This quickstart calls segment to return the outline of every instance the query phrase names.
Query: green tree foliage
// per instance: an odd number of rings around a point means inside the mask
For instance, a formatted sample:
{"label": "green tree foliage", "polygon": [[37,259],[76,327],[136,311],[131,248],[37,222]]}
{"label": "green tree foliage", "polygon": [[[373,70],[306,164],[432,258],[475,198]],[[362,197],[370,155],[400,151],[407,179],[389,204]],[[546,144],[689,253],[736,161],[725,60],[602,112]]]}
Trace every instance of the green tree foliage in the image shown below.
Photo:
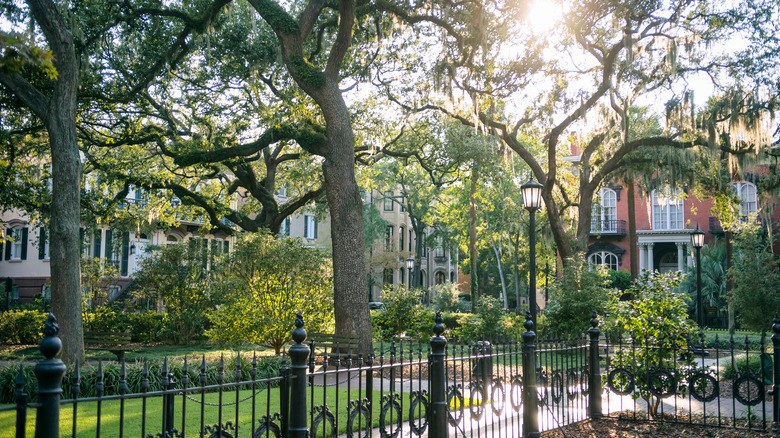
{"label": "green tree foliage", "polygon": [[133,294],[137,308],[145,306],[165,313],[165,325],[172,340],[185,343],[193,341],[201,336],[208,325],[207,312],[222,303],[221,297],[212,291],[212,273],[207,269],[209,260],[203,248],[196,244],[197,240],[191,240],[192,244],[178,244],[160,248],[154,253],[141,261],[140,268],[135,274],[134,279],[139,288]]}
{"label": "green tree foliage", "polygon": [[498,339],[505,336],[519,336],[523,329],[521,318],[513,314],[506,313],[503,308],[501,300],[490,296],[482,296],[477,299],[476,304],[475,313],[469,314],[463,314],[459,321],[459,327],[453,329],[453,334],[463,342],[470,341]]}
{"label": "green tree foliage", "polygon": [[568,334],[583,333],[589,328],[589,320],[582,315],[588,315],[594,310],[601,314],[607,303],[609,294],[614,293],[615,289],[610,289],[610,280],[608,270],[601,266],[596,267],[588,264],[583,255],[576,255],[568,264],[569,268],[555,282],[550,292],[550,301],[545,308],[545,322],[546,328],[554,333],[563,333]]}
{"label": "green tree foliage", "polygon": [[[538,30],[534,10],[522,2],[467,2],[448,9],[382,3],[378,6],[399,17],[399,21],[427,29],[431,26],[441,32],[437,55],[424,76],[399,75],[396,82],[386,82],[387,93],[409,111],[437,110],[478,131],[496,136],[527,163],[537,181],[543,184],[542,193],[557,251],[566,259],[588,244],[592,198],[602,184],[632,161],[631,152],[643,147],[662,152],[663,148],[692,149],[705,156],[709,147],[715,153],[749,155],[748,149],[767,149],[771,143],[764,133],[754,136],[750,129],[764,126],[753,122],[769,115],[777,95],[773,88],[765,100],[739,91],[724,96],[722,110],[708,111],[699,116],[688,91],[678,92],[666,108],[656,110],[665,129],[631,138],[631,109],[639,99],[668,99],[660,93],[670,89],[687,89],[687,84],[698,72],[707,71],[719,86],[744,59],[765,56],[766,50],[726,57],[709,49],[712,42],[739,41],[749,27],[750,33],[776,39],[778,26],[776,1],[731,4],[707,1],[664,3],[663,2],[614,2],[609,0],[567,3],[559,21],[548,29]],[[562,155],[577,155],[577,175],[572,186],[561,184],[564,172],[570,167]],[[576,209],[575,239],[570,239],[566,209]],[[545,150],[537,156],[526,138],[534,138]],[[413,58],[414,52],[399,50],[387,57]],[[593,131],[583,133],[583,126],[595,126]]]}
{"label": "green tree foliage", "polygon": [[416,339],[423,339],[432,335],[433,319],[433,314],[424,308],[421,302],[424,292],[420,289],[409,289],[402,285],[393,285],[383,290],[382,299],[386,307],[384,311],[377,312],[373,319],[374,329],[382,340],[390,340],[395,337],[405,334]]}
{"label": "green tree foliage", "polygon": [[107,293],[109,287],[119,276],[119,272],[115,266],[99,258],[81,258],[81,281],[84,304],[84,311],[95,311],[96,308],[105,303],[108,297]]}
{"label": "green tree foliage", "polygon": [[296,313],[302,311],[308,331],[332,333],[334,325],[332,271],[329,260],[316,249],[305,247],[299,239],[275,239],[269,234],[259,233],[242,237],[218,274],[214,276],[212,290],[225,298],[224,304],[208,314],[212,327],[207,334],[211,339],[221,344],[239,345],[249,342],[271,347],[278,355],[293,328]]}
{"label": "green tree foliage", "polygon": [[731,298],[734,303],[738,321],[744,328],[757,331],[764,331],[772,325],[772,317],[780,311],[780,297],[777,292],[780,288],[780,274],[776,257],[769,251],[764,232],[755,225],[747,225],[740,232],[735,234],[734,243],[735,250],[734,263],[728,271],[729,278],[733,280],[734,287],[731,291]]}
{"label": "green tree foliage", "polygon": [[647,401],[652,415],[657,416],[662,399],[650,394],[648,383],[652,381],[654,387],[675,393],[686,390],[684,385],[671,386],[672,382],[656,376],[653,371],[668,371],[678,382],[690,370],[692,358],[683,364],[678,363],[680,351],[688,348],[688,339],[698,328],[688,317],[688,295],[677,291],[681,279],[678,273],[657,274],[644,271],[643,275],[635,281],[627,291],[634,297],[629,301],[621,301],[621,291],[614,291],[609,294],[606,310],[608,316],[602,325],[602,330],[613,340],[622,338],[624,347],[618,348],[612,361],[612,368],[625,368],[634,374],[637,390],[631,396],[641,397]]}
{"label": "green tree foliage", "polygon": [[[716,307],[720,309],[726,306],[727,301],[726,290],[726,245],[716,240],[713,244],[705,244],[701,249],[701,266],[702,292],[703,306],[709,306]],[[679,288],[690,296],[692,314],[696,316],[695,320],[698,320],[698,315],[695,315],[695,308],[697,293],[697,273],[695,266],[691,266],[686,269],[686,276]]]}

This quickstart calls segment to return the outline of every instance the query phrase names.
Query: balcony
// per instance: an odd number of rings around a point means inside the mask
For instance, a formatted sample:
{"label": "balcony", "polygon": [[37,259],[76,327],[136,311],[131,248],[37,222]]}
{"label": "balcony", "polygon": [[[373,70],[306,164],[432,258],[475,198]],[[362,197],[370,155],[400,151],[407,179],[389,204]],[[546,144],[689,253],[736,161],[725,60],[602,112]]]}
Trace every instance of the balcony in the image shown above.
{"label": "balcony", "polygon": [[627,234],[626,227],[626,220],[605,220],[595,219],[591,221],[591,226],[590,235],[613,236],[621,238]]}

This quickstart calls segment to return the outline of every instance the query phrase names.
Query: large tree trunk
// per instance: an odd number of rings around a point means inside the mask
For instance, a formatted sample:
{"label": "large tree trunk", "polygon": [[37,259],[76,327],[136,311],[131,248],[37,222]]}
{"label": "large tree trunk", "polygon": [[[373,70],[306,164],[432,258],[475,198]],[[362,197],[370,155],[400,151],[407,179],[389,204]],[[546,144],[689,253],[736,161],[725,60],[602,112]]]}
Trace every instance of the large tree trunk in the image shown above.
{"label": "large tree trunk", "polygon": [[363,209],[361,196],[355,177],[354,150],[354,138],[349,111],[336,84],[331,84],[327,104],[320,104],[327,124],[328,151],[323,167],[323,171],[331,221],[331,229],[334,281],[334,297],[336,334],[356,334],[360,336],[360,343],[363,351],[372,351],[372,334],[367,293],[367,275],[363,249]]}
{"label": "large tree trunk", "polygon": [[477,272],[478,265],[476,243],[476,195],[478,180],[478,172],[476,162],[472,168],[471,176],[470,195],[469,199],[470,203],[469,214],[469,245],[470,279],[470,286],[472,298],[473,309],[475,309],[477,299],[479,296],[479,286]]}
{"label": "large tree trunk", "polygon": [[79,158],[75,132],[75,120],[64,112],[60,113],[55,111],[51,121],[47,124],[49,133],[52,153],[52,178],[53,182],[50,247],[50,256],[52,311],[58,318],[63,346],[62,359],[67,363],[72,363],[77,359],[82,361],[84,356],[79,257],[80,252],[79,231],[80,184],[82,167]]}
{"label": "large tree trunk", "polygon": [[733,234],[731,229],[725,230],[726,260],[727,279],[726,282],[727,310],[728,318],[728,332],[733,335],[736,329],[735,314],[733,299],[731,295],[734,286],[734,282],[732,276],[727,274],[733,265]]}
{"label": "large tree trunk", "polygon": [[54,54],[54,65],[58,74],[53,93],[46,103],[44,111],[34,109],[44,122],[48,132],[52,156],[52,194],[50,255],[52,310],[59,322],[63,344],[62,358],[67,364],[84,358],[81,306],[80,269],[79,263],[80,245],[79,241],[81,164],[76,134],[76,111],[79,73],[73,38],[55,5],[49,0],[28,0],[29,4],[36,20],[40,25]]}
{"label": "large tree trunk", "polygon": [[630,180],[626,182],[627,186],[628,218],[628,234],[629,246],[630,272],[632,281],[636,279],[639,275],[638,258],[638,253],[636,227],[635,198],[635,186],[633,181]]}

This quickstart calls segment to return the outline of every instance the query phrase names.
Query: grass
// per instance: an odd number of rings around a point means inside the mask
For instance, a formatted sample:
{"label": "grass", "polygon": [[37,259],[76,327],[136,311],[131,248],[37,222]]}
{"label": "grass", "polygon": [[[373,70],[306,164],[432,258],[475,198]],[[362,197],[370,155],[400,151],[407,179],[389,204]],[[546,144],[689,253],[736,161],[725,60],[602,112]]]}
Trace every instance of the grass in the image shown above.
{"label": "grass", "polygon": [[[273,355],[273,350],[255,345],[248,345],[240,349],[222,348],[212,344],[204,343],[193,345],[131,345],[125,355],[126,362],[132,362],[146,358],[150,360],[167,358],[182,359],[186,356],[190,358],[201,358],[204,354],[207,359],[217,358],[222,354],[226,357],[233,357],[237,352],[246,353],[257,352],[258,356]],[[7,361],[30,360],[35,361],[44,359],[36,346],[24,345],[22,346],[9,346],[0,348],[0,361]],[[104,350],[86,350],[85,354],[87,361],[108,360],[116,361],[116,356],[111,352]]]}
{"label": "grass", "polygon": [[[125,400],[124,413],[124,436],[144,436],[149,433],[155,434],[161,431],[162,415],[162,397],[157,397],[146,399],[146,429],[142,435],[143,405],[142,399]],[[78,404],[77,427],[77,437],[95,437],[97,432],[97,401]],[[333,390],[329,388],[326,402],[337,419],[339,435],[346,433],[349,397],[346,389]],[[101,436],[119,436],[120,417],[120,401],[102,401],[101,408]],[[279,411],[279,391],[273,388],[270,394],[264,390],[257,395],[255,411],[256,419],[255,430],[258,426],[258,422],[268,411],[272,415]],[[185,429],[188,435],[200,430],[200,404],[188,399],[186,403],[186,417]],[[239,430],[244,431],[240,434],[249,437],[252,424],[252,399],[240,404],[238,415]],[[69,437],[73,426],[72,405],[63,405],[60,414],[60,434]],[[11,433],[15,428],[15,410],[0,412],[0,431]],[[215,425],[219,420],[218,407],[206,406],[205,412],[204,425]],[[379,391],[374,391],[373,416],[373,427],[379,427],[380,397]],[[236,422],[235,406],[224,406],[222,414],[222,423]],[[34,436],[35,410],[29,409],[27,415],[26,436]],[[175,427],[181,431],[182,396],[177,396],[175,410]],[[235,391],[223,393],[223,404],[235,401]],[[218,403],[219,393],[208,393],[205,397],[206,403]],[[315,387],[314,405],[322,405],[322,391]],[[238,393],[241,400],[253,394],[251,390],[243,390]],[[351,394],[353,399],[365,395],[353,390]],[[403,415],[404,419],[408,418],[408,408],[405,404]],[[200,400],[201,394],[191,393],[192,398]],[[409,403],[405,393],[405,402]],[[323,434],[320,429],[318,435]],[[311,395],[307,392],[307,398]]]}

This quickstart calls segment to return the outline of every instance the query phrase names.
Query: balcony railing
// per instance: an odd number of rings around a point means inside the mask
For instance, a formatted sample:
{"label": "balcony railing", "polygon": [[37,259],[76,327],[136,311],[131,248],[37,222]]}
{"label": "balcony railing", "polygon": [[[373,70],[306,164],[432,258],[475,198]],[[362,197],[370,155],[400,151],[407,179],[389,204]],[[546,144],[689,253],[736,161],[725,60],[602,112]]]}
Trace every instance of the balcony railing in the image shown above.
{"label": "balcony railing", "polygon": [[590,234],[617,236],[623,236],[627,234],[626,229],[626,220],[604,220],[596,219],[591,221],[591,227]]}

